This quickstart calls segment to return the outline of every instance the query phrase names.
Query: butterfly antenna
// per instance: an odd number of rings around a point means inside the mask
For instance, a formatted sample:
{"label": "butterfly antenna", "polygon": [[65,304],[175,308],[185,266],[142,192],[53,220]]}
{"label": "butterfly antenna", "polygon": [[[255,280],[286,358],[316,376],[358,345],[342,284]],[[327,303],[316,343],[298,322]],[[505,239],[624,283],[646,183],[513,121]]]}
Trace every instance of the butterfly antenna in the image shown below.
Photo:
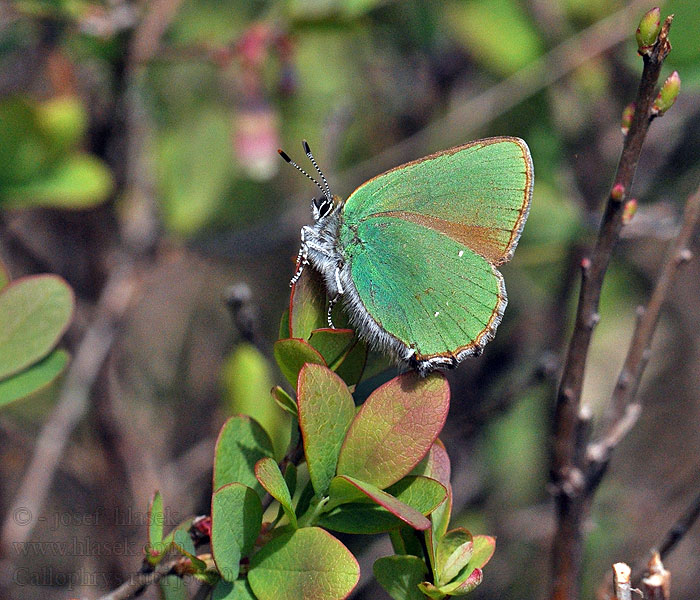
{"label": "butterfly antenna", "polygon": [[331,200],[332,196],[330,188],[327,180],[320,169],[316,161],[313,156],[308,143],[305,139],[302,143],[305,153],[310,160],[323,182],[325,189],[325,194],[328,199]]}
{"label": "butterfly antenna", "polygon": [[294,167],[315,184],[321,191],[326,196],[326,191],[316,179],[311,176],[303,169],[296,163],[282,150],[278,149],[279,154],[286,162],[290,164]]}

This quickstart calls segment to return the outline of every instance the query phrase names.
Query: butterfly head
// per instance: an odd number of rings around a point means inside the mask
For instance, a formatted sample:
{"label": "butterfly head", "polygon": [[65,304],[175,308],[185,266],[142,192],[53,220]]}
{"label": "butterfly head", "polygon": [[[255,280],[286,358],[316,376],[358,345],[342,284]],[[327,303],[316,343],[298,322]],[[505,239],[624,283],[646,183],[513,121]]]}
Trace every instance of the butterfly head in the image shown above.
{"label": "butterfly head", "polygon": [[305,153],[318,173],[324,185],[322,185],[316,179],[312,177],[289,157],[284,151],[278,148],[278,152],[283,159],[294,167],[314,183],[321,190],[322,194],[320,197],[315,197],[311,200],[313,216],[315,221],[320,221],[333,212],[334,203],[329,184],[319,167],[314,157],[306,140],[303,140],[302,143]]}
{"label": "butterfly head", "polygon": [[311,202],[314,221],[320,221],[333,211],[333,200],[324,194],[322,196],[313,198]]}

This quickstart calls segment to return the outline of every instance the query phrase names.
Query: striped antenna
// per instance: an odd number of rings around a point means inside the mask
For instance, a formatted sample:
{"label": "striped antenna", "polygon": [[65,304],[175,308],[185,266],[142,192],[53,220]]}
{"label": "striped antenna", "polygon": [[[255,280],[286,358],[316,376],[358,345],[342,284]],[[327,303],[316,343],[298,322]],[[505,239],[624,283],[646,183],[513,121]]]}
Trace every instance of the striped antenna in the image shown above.
{"label": "striped antenna", "polygon": [[326,192],[319,182],[311,176],[303,169],[297,164],[282,150],[278,148],[278,153],[286,162],[290,164],[294,167],[314,183],[321,191],[325,197]]}
{"label": "striped antenna", "polygon": [[325,194],[328,199],[331,200],[332,196],[330,188],[328,183],[326,179],[313,156],[308,143],[306,140],[302,140],[302,144],[305,152],[308,157],[318,173],[323,182],[325,189]]}

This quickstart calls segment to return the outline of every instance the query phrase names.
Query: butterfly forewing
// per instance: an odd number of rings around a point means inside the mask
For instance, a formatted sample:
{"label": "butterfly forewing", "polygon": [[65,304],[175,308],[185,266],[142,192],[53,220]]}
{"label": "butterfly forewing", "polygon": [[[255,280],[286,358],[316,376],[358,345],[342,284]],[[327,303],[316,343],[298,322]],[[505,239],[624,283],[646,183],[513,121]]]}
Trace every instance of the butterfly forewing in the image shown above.
{"label": "butterfly forewing", "polygon": [[531,159],[526,144],[518,138],[501,137],[481,140],[435,154],[393,169],[366,182],[349,197],[344,207],[344,218],[347,225],[357,224],[364,219],[386,213],[440,232],[462,243],[494,264],[499,264],[509,259],[515,248],[527,215],[533,180]]}
{"label": "butterfly forewing", "polygon": [[366,182],[351,195],[344,206],[339,245],[364,308],[380,327],[403,345],[415,349],[419,361],[436,357],[463,357],[477,352],[492,336],[505,309],[506,297],[502,277],[495,267],[510,258],[517,243],[528,211],[532,185],[532,166],[527,146],[518,138],[492,138],[461,146],[394,169]]}

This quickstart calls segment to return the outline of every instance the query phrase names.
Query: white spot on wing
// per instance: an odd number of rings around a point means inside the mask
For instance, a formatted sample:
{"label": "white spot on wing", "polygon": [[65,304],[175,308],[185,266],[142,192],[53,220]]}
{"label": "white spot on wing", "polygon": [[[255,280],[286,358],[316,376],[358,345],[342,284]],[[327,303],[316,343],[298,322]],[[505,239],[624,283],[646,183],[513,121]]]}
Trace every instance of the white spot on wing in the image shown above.
{"label": "white spot on wing", "polygon": [[435,311],[434,317],[435,317],[439,316],[440,312],[438,310],[436,313]]}
{"label": "white spot on wing", "polygon": [[462,257],[464,255],[464,251],[462,250],[460,250],[458,254],[459,257]]}

